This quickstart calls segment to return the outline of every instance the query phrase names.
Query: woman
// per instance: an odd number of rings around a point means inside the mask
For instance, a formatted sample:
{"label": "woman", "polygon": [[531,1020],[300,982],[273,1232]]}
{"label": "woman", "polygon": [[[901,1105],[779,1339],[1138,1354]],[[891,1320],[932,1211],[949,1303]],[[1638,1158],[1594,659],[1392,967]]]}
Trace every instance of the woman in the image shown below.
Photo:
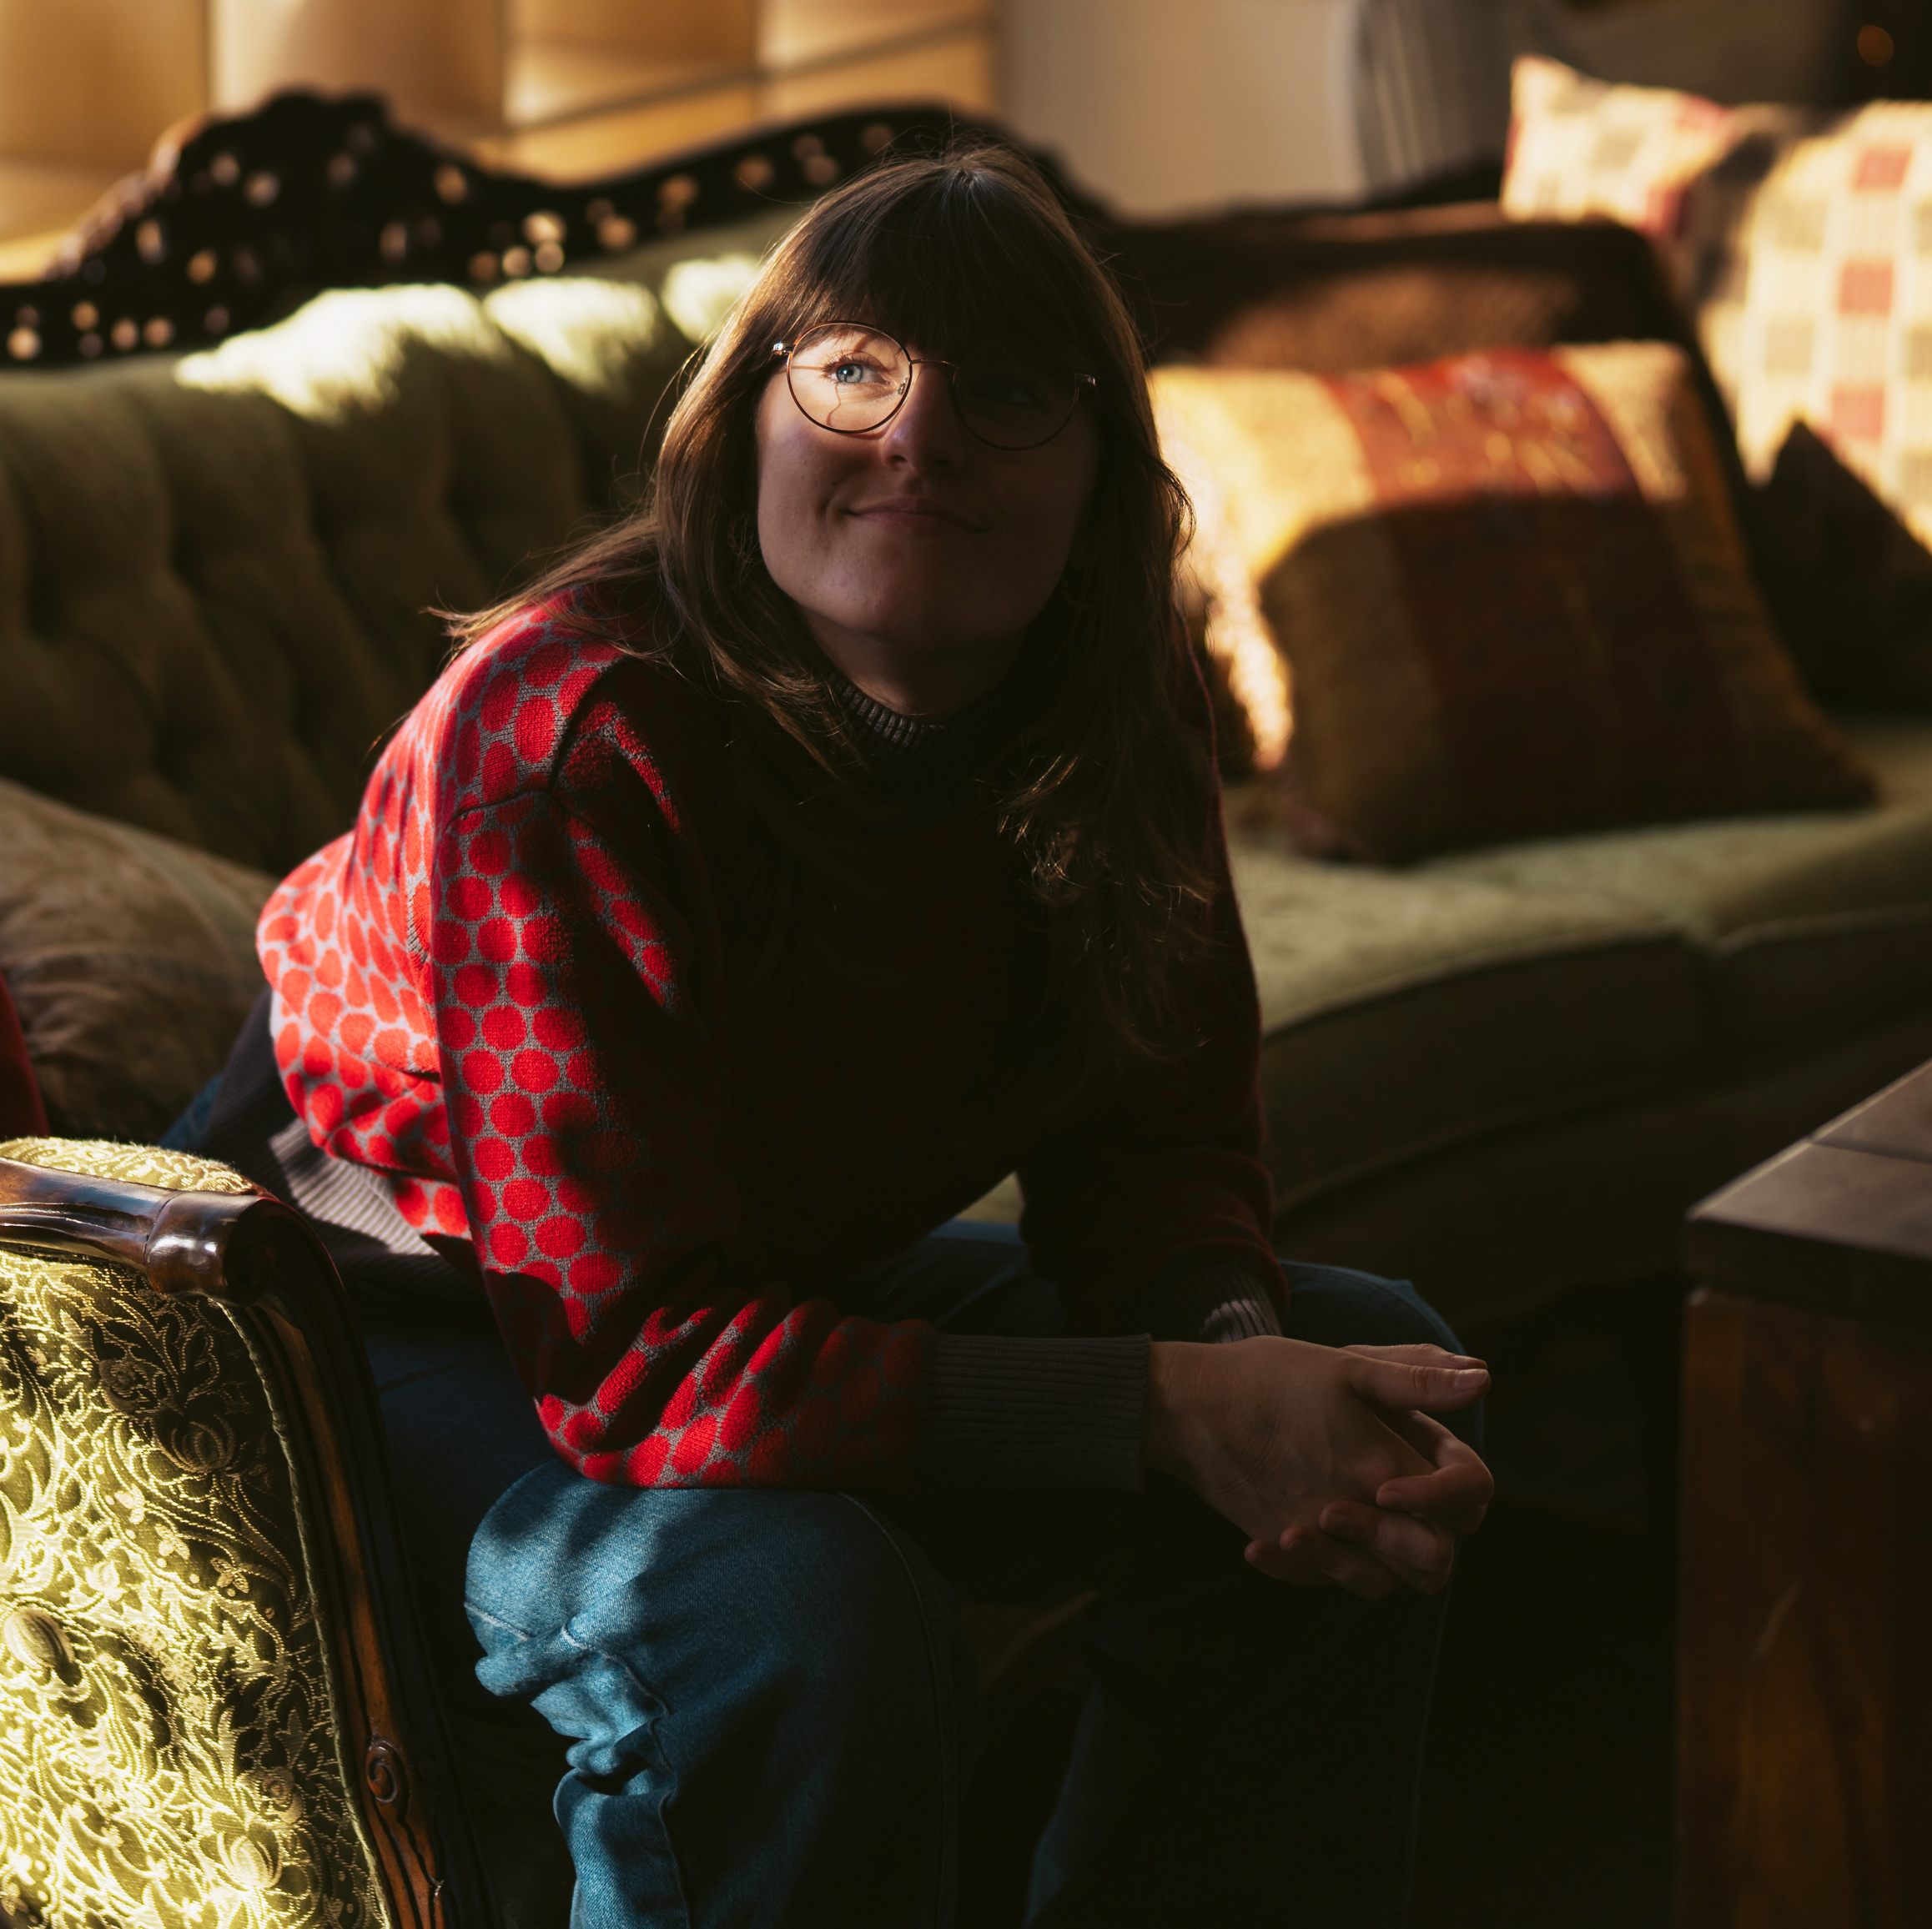
{"label": "woman", "polygon": [[[1258,1012],[1222,843],[1203,693],[1172,616],[1171,576],[1186,505],[1159,456],[1136,340],[1118,293],[1023,160],[987,149],[892,162],[817,203],[739,304],[672,414],[648,509],[485,618],[380,760],[355,829],[285,881],[259,926],[269,992],[235,1052],[209,1143],[315,1216],[364,1307],[425,1595],[453,1654],[475,1627],[483,1687],[573,1739],[556,1809],[576,1863],[579,1924],[946,1921],[975,1695],[958,1600],[1048,1600],[1098,1588],[1085,1626],[1096,1685],[1033,1881],[1036,1922],[1395,1921],[1401,1915],[1426,1690],[1455,1535],[1479,1523],[1491,1487],[1480,1459],[1427,1412],[1471,1414],[1487,1378],[1406,1288],[1274,1258],[1257,1093]],[[951,1218],[1015,1168],[1026,1193],[1025,1240]]]}

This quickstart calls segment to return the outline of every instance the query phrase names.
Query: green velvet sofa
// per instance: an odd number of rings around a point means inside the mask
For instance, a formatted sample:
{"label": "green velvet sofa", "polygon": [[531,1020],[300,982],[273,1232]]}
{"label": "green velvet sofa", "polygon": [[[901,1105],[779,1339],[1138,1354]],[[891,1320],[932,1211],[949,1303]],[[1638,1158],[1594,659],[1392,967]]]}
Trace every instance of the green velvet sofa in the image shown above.
{"label": "green velvet sofa", "polygon": [[[452,287],[339,291],[211,354],[0,383],[0,956],[63,1131],[153,1138],[211,1072],[254,983],[249,925],[269,882],[346,824],[376,742],[433,676],[446,645],[434,610],[478,605],[630,498],[662,399],[692,346],[659,297],[694,326],[762,238],[755,232],[632,259],[640,279],[518,283],[481,300]],[[1268,1027],[1263,1070],[1283,1250],[1415,1278],[1453,1319],[1477,1331],[1576,1283],[1638,1276],[1669,1264],[1686,1205],[1932,1051],[1932,719],[1873,711],[1835,719],[1881,776],[1882,800],[1866,811],[1676,825],[1456,855],[1394,871],[1300,858],[1274,836],[1235,828],[1235,870]],[[118,999],[136,1000],[142,1022],[116,1032]],[[1017,1213],[1009,1189],[975,1209]]]}
{"label": "green velvet sofa", "polygon": [[[170,1188],[204,1199],[221,1174],[144,1150],[214,1072],[256,989],[253,916],[278,876],[346,825],[376,746],[435,674],[447,646],[436,615],[502,595],[542,556],[632,501],[664,398],[705,324],[785,214],[638,253],[601,275],[518,282],[481,299],[452,285],[337,291],[209,354],[0,379],[0,957],[61,1139],[1,1147],[0,1550],[0,1778],[33,1722],[80,1722],[99,1658],[145,1651],[127,1604],[135,1571],[204,1590],[204,1699],[218,1716],[243,1616],[217,1614],[216,1534],[151,1532],[113,1588],[111,1498],[136,1525],[197,1479],[201,1505],[267,1509],[307,1565],[256,1564],[263,1642],[340,1640],[330,1574],[393,1570],[375,1468],[326,1552],[330,1432],[365,1421],[313,1253],[282,1249],[282,1273],[211,1274],[185,1297],[128,1225],[159,1223]],[[1267,1028],[1263,1072],[1283,1252],[1411,1277],[1462,1329],[1477,1334],[1573,1287],[1638,1278],[1671,1264],[1687,1205],[1932,1052],[1932,717],[1874,712],[1838,719],[1881,778],[1881,801],[1860,811],[1672,826],[1459,854],[1393,871],[1312,861],[1257,831],[1236,830],[1234,864]],[[230,1821],[196,1849],[251,1921],[551,1920],[559,1871],[542,1864],[541,1763],[499,1765],[482,1847],[498,1857],[493,1905],[465,1874],[441,1896],[405,1874],[300,1876],[299,1771],[321,1776],[304,1811],[383,1870],[380,1731],[340,1738],[350,1707],[336,1665],[329,1707],[214,1766]],[[1485,259],[1518,244],[1482,211],[1301,228],[1300,300],[1315,257],[1391,243]],[[60,1896],[110,1896],[104,1862],[53,1868],[20,1810],[0,1826],[0,1911],[29,1922]],[[89,1841],[113,1826],[107,1799],[166,1742],[98,1726],[60,1759],[98,1766]],[[49,1920],[199,1921],[178,1870]],[[1633,327],[1645,270],[1613,232],[1591,260],[1628,264],[1636,293],[1585,324],[1557,312],[1497,324],[1564,338]],[[50,1486],[50,1457],[119,1427],[121,1487]],[[1200,236],[1141,234],[1138,289],[1157,309],[1189,273]],[[181,1414],[231,1369],[266,1388],[184,1447]],[[411,1636],[394,1602],[368,1665],[407,1715]],[[302,1334],[340,1382],[332,1406],[303,1408]],[[113,1705],[187,1720],[164,1669]],[[414,1746],[431,1783],[453,1746],[418,1709]],[[1214,320],[1195,313],[1168,345],[1212,359]],[[1224,315],[1259,299],[1245,270],[1213,299]],[[110,1188],[96,1191],[34,1176],[65,1165]],[[1010,1185],[974,1208],[985,1217],[1020,1209]],[[1440,345],[1469,346],[1465,309]],[[1252,221],[1215,259],[1240,259]],[[311,1737],[337,1723],[337,1759]]]}

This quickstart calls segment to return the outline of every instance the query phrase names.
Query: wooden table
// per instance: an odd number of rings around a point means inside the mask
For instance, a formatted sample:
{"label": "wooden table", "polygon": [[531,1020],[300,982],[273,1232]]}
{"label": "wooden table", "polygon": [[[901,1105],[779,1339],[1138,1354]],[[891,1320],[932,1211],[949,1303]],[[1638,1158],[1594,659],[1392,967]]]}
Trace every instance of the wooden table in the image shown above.
{"label": "wooden table", "polygon": [[1679,1929],[1844,1929],[1932,1922],[1932,1065],[1927,1065],[1721,1191],[1692,1213],[1685,1250],[1696,1290],[1687,1313],[1679,1698]]}

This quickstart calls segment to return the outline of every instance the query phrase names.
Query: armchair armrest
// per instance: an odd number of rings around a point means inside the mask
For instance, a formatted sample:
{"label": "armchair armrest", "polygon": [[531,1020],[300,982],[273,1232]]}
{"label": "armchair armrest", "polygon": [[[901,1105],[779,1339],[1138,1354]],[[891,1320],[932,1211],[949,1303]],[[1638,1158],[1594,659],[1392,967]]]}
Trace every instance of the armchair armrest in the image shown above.
{"label": "armchair armrest", "polygon": [[[8,1730],[32,1729],[34,1761],[73,1757],[39,1772],[78,1786],[103,1846],[81,1886],[122,1883],[130,1904],[156,1891],[118,1873],[116,1808],[145,1831],[144,1850],[169,1839],[150,1811],[178,1792],[194,1816],[170,1875],[306,1905],[284,1919],[304,1921],[324,1893],[361,1894],[366,1913],[401,1929],[472,1929],[493,1919],[492,1900],[455,1783],[449,1743],[431,1691],[394,1510],[380,1415],[367,1363],[334,1266],[301,1216],[221,1166],[148,1148],[34,1139],[1,1148],[0,1293],[0,1811],[8,1807]],[[54,1718],[78,1695],[112,1706],[162,1704],[166,1743],[105,1763],[97,1733],[92,1756]],[[313,1736],[299,1765],[258,1720],[283,1670],[319,1667],[325,1680],[281,1684],[291,1698],[276,1718],[294,1736],[296,1707],[326,1712],[335,1741]],[[59,1507],[45,1479],[8,1486],[9,1407],[13,1434],[71,1469],[72,1505]],[[161,1522],[159,1557],[131,1548],[123,1520]],[[368,1868],[289,1873],[303,1857],[350,1858],[357,1844]],[[75,1578],[117,1573],[117,1560],[138,1568],[136,1590]],[[195,1714],[232,1738],[219,1759],[203,1746]],[[213,1646],[200,1662],[173,1650],[206,1625]],[[214,1843],[215,1868],[191,1874],[192,1841]],[[22,1851],[0,1822],[0,1881]],[[111,1558],[89,1569],[62,1540]],[[333,1759],[342,1787],[309,1779]],[[58,1898],[61,1916],[84,1913],[78,1894]]]}

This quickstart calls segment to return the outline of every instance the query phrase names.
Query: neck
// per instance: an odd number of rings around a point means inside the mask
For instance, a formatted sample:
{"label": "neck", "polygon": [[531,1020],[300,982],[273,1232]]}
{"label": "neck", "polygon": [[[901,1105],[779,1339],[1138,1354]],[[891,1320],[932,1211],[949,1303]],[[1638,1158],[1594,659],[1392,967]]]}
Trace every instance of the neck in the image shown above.
{"label": "neck", "polygon": [[808,615],[815,640],[838,670],[865,696],[895,713],[927,721],[942,721],[968,708],[1001,682],[1018,660],[1024,635],[948,651],[913,653],[891,642],[854,632]]}

